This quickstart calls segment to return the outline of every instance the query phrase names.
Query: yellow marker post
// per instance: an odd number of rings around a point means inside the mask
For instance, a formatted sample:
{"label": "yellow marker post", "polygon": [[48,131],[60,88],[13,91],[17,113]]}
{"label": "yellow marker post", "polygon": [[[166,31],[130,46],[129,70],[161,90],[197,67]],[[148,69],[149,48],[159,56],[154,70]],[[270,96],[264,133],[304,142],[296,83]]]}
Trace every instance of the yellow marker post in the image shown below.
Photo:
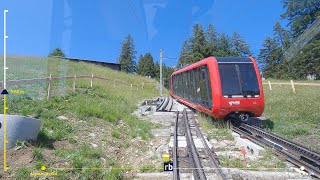
{"label": "yellow marker post", "polygon": [[8,109],[6,105],[6,94],[2,94],[4,95],[4,114],[3,118],[4,116],[3,123],[4,133],[3,137],[4,137],[3,147],[4,153],[3,152],[4,156],[4,170],[5,172],[8,168],[6,162],[6,144],[8,143],[6,135],[7,135],[6,132],[6,110]]}
{"label": "yellow marker post", "polygon": [[170,156],[168,154],[164,154],[163,157],[163,161],[165,162],[169,162],[170,160]]}
{"label": "yellow marker post", "polygon": [[6,105],[6,96],[8,93],[6,89],[6,70],[9,68],[6,65],[6,39],[9,37],[6,34],[6,13],[8,13],[8,10],[4,10],[4,55],[3,53],[4,59],[4,71],[3,76],[4,74],[3,83],[3,90],[1,94],[3,94],[4,98],[4,118],[3,122],[4,134],[3,138],[4,140],[3,144],[4,154],[4,171],[7,171],[8,167],[7,168],[6,157],[6,144],[8,143],[7,139],[6,124],[6,110],[8,109]]}

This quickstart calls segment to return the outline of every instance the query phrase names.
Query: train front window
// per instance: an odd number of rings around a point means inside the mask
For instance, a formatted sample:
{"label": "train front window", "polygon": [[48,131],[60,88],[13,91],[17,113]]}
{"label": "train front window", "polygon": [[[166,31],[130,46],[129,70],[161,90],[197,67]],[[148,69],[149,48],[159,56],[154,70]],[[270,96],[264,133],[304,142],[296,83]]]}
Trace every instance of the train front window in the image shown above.
{"label": "train front window", "polygon": [[219,69],[221,81],[222,90],[223,96],[234,97],[238,96],[249,97],[253,97],[257,95],[260,95],[260,92],[256,75],[253,63],[219,63]]}

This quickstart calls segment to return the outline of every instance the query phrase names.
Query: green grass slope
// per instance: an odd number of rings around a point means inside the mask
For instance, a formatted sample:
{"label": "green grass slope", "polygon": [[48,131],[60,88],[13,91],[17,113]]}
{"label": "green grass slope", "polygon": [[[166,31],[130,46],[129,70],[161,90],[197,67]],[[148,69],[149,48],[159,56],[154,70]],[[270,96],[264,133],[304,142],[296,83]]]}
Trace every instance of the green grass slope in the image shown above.
{"label": "green grass slope", "polygon": [[[42,165],[50,167],[60,167],[72,170],[59,169],[58,173],[62,178],[69,177],[76,179],[82,177],[98,179],[118,179],[123,176],[120,170],[108,171],[110,170],[91,170],[87,168],[100,168],[119,167],[123,164],[118,162],[119,155],[113,153],[110,147],[116,147],[124,151],[131,147],[139,146],[141,144],[131,145],[131,140],[135,138],[144,139],[152,138],[149,132],[153,125],[145,121],[140,120],[132,114],[137,108],[140,101],[146,98],[152,98],[158,96],[158,90],[155,88],[157,84],[153,79],[148,79],[140,76],[128,74],[103,67],[82,62],[75,62],[53,58],[29,57],[23,57],[9,56],[7,60],[8,72],[8,80],[39,78],[47,77],[51,74],[55,77],[81,75],[93,75],[112,79],[116,79],[124,83],[134,85],[132,91],[130,86],[118,83],[114,86],[114,82],[94,79],[93,82],[93,88],[90,87],[90,79],[78,79],[76,85],[76,92],[72,92],[73,80],[54,81],[53,86],[53,91],[54,97],[50,100],[46,100],[48,83],[39,83],[27,85],[13,86],[8,86],[7,90],[17,89],[22,90],[26,93],[22,95],[9,94],[8,99],[8,114],[16,114],[35,117],[41,120],[42,125],[37,142],[31,147],[33,160],[32,163],[26,163],[13,160],[20,158],[19,153],[9,152],[8,163],[10,167],[10,173],[0,175],[5,178],[12,177],[23,179],[28,179],[30,172],[39,171]],[[105,143],[107,147],[103,148],[98,144],[99,148],[92,148],[87,133],[97,133],[96,138],[101,144]],[[59,159],[66,164],[62,165],[51,159]],[[68,120],[58,119],[62,115],[68,118]],[[58,146],[59,143],[67,143],[63,146]],[[144,82],[144,89],[140,88]],[[0,108],[3,109],[3,104],[1,103]],[[12,160],[16,163],[14,168]],[[57,171],[55,168],[50,171]],[[144,148],[142,144],[140,148]],[[3,63],[3,58],[0,62]],[[3,76],[2,71],[0,76]]]}
{"label": "green grass slope", "polygon": [[[296,92],[297,93],[293,93],[292,90],[291,85],[272,85],[272,91],[270,91],[268,85],[264,85],[265,103],[265,107],[264,116],[272,122],[269,126],[272,131],[278,134],[303,144],[308,147],[320,151],[320,100],[320,92],[319,94],[320,87],[316,86],[295,86]],[[319,83],[316,81],[305,81],[303,82],[315,83]]]}

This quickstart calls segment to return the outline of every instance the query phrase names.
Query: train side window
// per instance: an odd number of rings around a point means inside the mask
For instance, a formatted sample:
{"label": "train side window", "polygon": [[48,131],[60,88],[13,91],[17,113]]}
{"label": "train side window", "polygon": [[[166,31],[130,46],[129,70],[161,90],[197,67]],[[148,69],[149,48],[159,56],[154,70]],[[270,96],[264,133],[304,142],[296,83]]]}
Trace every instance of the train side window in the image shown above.
{"label": "train side window", "polygon": [[192,74],[192,70],[190,70],[188,71],[189,77],[189,82],[188,80],[189,84],[189,99],[192,103],[193,99],[193,83],[192,78],[193,78]]}
{"label": "train side window", "polygon": [[189,100],[188,99],[189,94],[188,91],[188,73],[186,72],[184,73],[185,81],[185,85],[184,83],[185,91],[185,99]]}
{"label": "train side window", "polygon": [[192,74],[192,70],[189,70],[189,91],[190,95],[189,93],[190,100],[192,103],[193,95],[193,86],[192,88],[193,84],[192,77],[193,79]]}
{"label": "train side window", "polygon": [[179,74],[179,81],[178,79],[179,85],[178,84],[179,91],[178,89],[179,92],[179,96],[182,97],[181,92],[182,92],[181,81],[181,74]]}
{"label": "train side window", "polygon": [[204,107],[208,107],[208,100],[209,102],[208,98],[207,89],[206,84],[207,86],[206,82],[205,69],[203,65],[200,69],[201,71],[200,75],[201,81],[201,96],[202,104]]}
{"label": "train side window", "polygon": [[198,87],[197,89],[197,80],[198,82],[197,73],[197,69],[195,69],[197,68],[193,69],[194,77],[194,86],[195,90],[194,95],[195,95],[194,99],[194,103],[198,104],[198,98],[197,93],[198,95],[197,91]]}
{"label": "train side window", "polygon": [[188,99],[190,102],[191,98],[191,94],[190,91],[191,93],[190,82],[190,71],[191,70],[187,71],[187,81],[188,95]]}
{"label": "train side window", "polygon": [[182,97],[185,98],[185,87],[184,83],[185,85],[185,80],[184,73],[181,74],[182,80],[182,85],[181,83],[182,93]]}
{"label": "train side window", "polygon": [[188,81],[187,72],[184,72],[185,82],[184,86],[185,88],[185,99],[188,99]]}
{"label": "train side window", "polygon": [[177,75],[175,75],[174,78],[174,92],[177,96]]}
{"label": "train side window", "polygon": [[197,98],[196,94],[197,90],[196,92],[196,80],[195,76],[196,78],[195,73],[195,69],[192,69],[192,75],[193,89],[193,97],[192,102],[196,103],[196,96]]}
{"label": "train side window", "polygon": [[196,85],[196,103],[198,104],[202,104],[201,101],[201,89],[202,91],[201,86],[201,82],[199,70],[199,67],[195,69]]}
{"label": "train side window", "polygon": [[211,78],[210,73],[207,66],[205,66],[205,76],[207,89],[208,95],[208,108],[211,109],[212,107],[213,100],[212,97],[212,92],[211,85],[210,76]]}
{"label": "train side window", "polygon": [[176,94],[179,95],[179,90],[178,86],[179,80],[179,75],[177,73],[176,78]]}

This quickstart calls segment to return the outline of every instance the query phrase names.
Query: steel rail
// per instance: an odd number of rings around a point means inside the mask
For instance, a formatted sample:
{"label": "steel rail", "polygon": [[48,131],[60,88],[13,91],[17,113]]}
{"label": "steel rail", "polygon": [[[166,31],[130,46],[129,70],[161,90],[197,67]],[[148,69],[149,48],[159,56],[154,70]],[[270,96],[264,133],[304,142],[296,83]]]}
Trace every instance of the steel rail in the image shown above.
{"label": "steel rail", "polygon": [[159,103],[156,107],[156,111],[160,111],[159,110],[162,106],[164,102],[164,99],[161,98],[160,101],[160,105]]}
{"label": "steel rail", "polygon": [[177,138],[178,124],[179,115],[179,111],[176,111],[176,115],[174,131],[174,140],[173,149],[174,147],[173,152],[173,179],[175,180],[179,180],[180,178],[179,179],[178,164],[178,158],[177,154],[178,144]]}
{"label": "steel rail", "polygon": [[161,106],[161,111],[165,111],[168,105],[169,101],[169,97],[167,97],[166,96],[165,101],[162,107]]}
{"label": "steel rail", "polygon": [[172,108],[173,104],[173,101],[170,95],[168,98],[168,105],[166,106],[164,110],[168,112],[170,112]]}
{"label": "steel rail", "polygon": [[259,128],[246,124],[241,124],[241,126],[240,127],[245,129],[262,137],[270,140],[292,151],[315,163],[316,164],[320,167],[320,154],[319,154],[308,149],[299,144],[285,139],[281,137],[271,133],[265,131]]}
{"label": "steel rail", "polygon": [[187,142],[187,146],[189,150],[189,157],[192,163],[193,167],[193,171],[194,177],[195,179],[206,180],[206,177],[203,170],[201,166],[200,160],[191,134],[191,130],[189,126],[188,118],[186,109],[184,109],[183,112],[183,117],[185,128],[186,129],[185,134]]}
{"label": "steel rail", "polygon": [[285,158],[288,161],[300,167],[304,167],[311,175],[315,176],[320,177],[320,167],[318,168],[312,165],[311,165],[307,162],[300,159],[300,158],[293,154],[287,151],[283,148],[278,145],[277,144],[276,142],[272,142],[268,141],[262,137],[255,136],[251,131],[247,132],[248,130],[245,131],[238,127],[233,127],[233,131],[243,136],[251,141],[264,147],[268,147],[272,148],[273,151],[274,149],[274,153]]}
{"label": "steel rail", "polygon": [[205,147],[205,151],[206,155],[209,159],[212,167],[213,168],[218,171],[218,173],[220,177],[220,179],[225,180],[227,180],[227,178],[223,172],[222,171],[219,165],[219,164],[214,157],[214,155],[212,151],[212,149],[210,149],[208,144],[204,137],[203,133],[201,131],[197,122],[195,120],[193,115],[193,118],[195,126],[197,133],[198,134],[199,134],[202,141]]}
{"label": "steel rail", "polygon": [[173,106],[173,99],[174,98],[170,97],[169,96],[170,100],[171,103],[169,108],[168,111],[171,111]]}

